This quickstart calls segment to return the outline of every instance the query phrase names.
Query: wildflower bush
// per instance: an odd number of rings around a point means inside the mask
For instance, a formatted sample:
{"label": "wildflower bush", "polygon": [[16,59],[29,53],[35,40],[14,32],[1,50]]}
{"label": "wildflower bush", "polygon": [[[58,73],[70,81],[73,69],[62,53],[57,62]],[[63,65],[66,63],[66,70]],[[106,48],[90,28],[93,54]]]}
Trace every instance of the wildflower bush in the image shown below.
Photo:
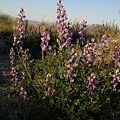
{"label": "wildflower bush", "polygon": [[[14,39],[13,44],[10,51],[10,55],[11,71],[10,73],[11,77],[7,92],[9,99],[15,99],[18,101],[10,108],[14,108],[17,112],[16,111],[16,115],[18,119],[41,120],[49,119],[51,120],[55,119],[60,120],[68,119],[73,120],[111,120],[118,120],[120,117],[120,67],[120,42],[116,40],[112,37],[104,34],[98,39],[88,37],[86,21],[77,25],[77,29],[71,22],[68,22],[68,20],[65,8],[62,4],[61,0],[57,4],[57,20],[56,24],[57,28],[57,33],[50,34],[50,31],[44,29],[40,36],[40,45],[39,43],[40,50],[37,54],[42,57],[38,59],[33,59],[29,52],[31,48],[27,49],[24,42],[26,38],[24,28],[25,30],[25,24],[24,20],[26,16],[22,7],[19,14],[18,29],[18,35],[16,32],[14,35]],[[51,37],[57,39],[51,43]],[[78,37],[78,39],[75,35],[75,31]],[[52,35],[56,35],[53,37]]]}

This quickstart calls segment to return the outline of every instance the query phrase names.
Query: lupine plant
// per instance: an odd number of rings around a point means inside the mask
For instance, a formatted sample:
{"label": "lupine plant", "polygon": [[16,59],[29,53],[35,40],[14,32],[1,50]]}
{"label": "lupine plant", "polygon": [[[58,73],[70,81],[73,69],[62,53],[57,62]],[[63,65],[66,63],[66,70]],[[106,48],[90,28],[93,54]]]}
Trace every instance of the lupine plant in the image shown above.
{"label": "lupine plant", "polygon": [[[38,119],[44,120],[48,119],[52,120],[56,119],[60,120],[64,120],[68,119],[73,120],[104,120],[113,119],[117,120],[120,116],[119,109],[120,111],[120,103],[119,99],[120,97],[119,90],[118,86],[120,81],[119,65],[117,64],[119,61],[119,47],[113,49],[109,51],[111,42],[112,39],[103,34],[101,38],[97,39],[95,38],[89,39],[87,32],[87,28],[86,21],[83,22],[76,31],[79,36],[75,41],[80,40],[72,46],[71,42],[74,41],[73,32],[73,24],[67,21],[67,16],[66,11],[62,4],[62,0],[59,0],[57,4],[57,21],[56,25],[57,29],[57,35],[56,41],[59,45],[56,53],[56,51],[52,45],[50,45],[50,39],[51,37],[46,29],[41,33],[41,43],[38,45],[41,49],[42,55],[42,59],[33,59],[29,57],[29,50],[23,48],[25,36],[24,35],[24,19],[25,17],[23,8],[20,11],[19,17],[20,16],[18,28],[19,28],[19,35],[14,35],[14,40],[12,48],[10,50],[10,61],[12,69],[11,73],[11,80],[12,82],[9,88],[10,88],[12,96],[23,100],[25,104],[25,108],[27,105],[27,111],[29,111],[24,118],[27,119]],[[110,62],[106,63],[108,55],[112,56]],[[80,41],[82,41],[82,46],[80,45]],[[25,114],[27,112],[23,110]]]}
{"label": "lupine plant", "polygon": [[[10,73],[11,77],[11,81],[15,84],[12,85],[16,86],[14,88],[15,91],[19,91],[17,90],[17,86],[19,90],[20,89],[19,87],[21,86],[20,83],[21,82],[25,80],[25,78],[27,78],[26,76],[30,77],[28,78],[31,79],[31,75],[29,74],[27,66],[28,64],[27,65],[28,55],[28,49],[23,50],[22,46],[23,44],[22,39],[24,36],[24,21],[25,17],[23,8],[21,8],[20,11],[21,12],[17,15],[21,18],[18,21],[18,36],[17,33],[14,33],[14,39],[12,47],[11,47],[9,56],[10,58],[11,68],[12,68]],[[22,85],[22,90],[20,90],[20,94],[19,95],[25,99],[27,99],[26,94],[27,96],[27,92],[24,89],[23,91],[23,87]],[[18,61],[18,57],[20,60],[21,64],[19,65],[17,65]]]}

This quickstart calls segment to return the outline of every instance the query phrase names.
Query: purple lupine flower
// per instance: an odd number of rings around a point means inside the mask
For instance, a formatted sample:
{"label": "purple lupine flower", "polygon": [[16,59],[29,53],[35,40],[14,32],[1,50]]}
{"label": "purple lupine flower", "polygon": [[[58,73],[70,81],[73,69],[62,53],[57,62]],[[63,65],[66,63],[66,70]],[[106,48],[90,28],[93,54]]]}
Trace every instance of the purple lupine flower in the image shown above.
{"label": "purple lupine flower", "polygon": [[91,76],[86,79],[89,81],[87,86],[86,87],[89,91],[89,93],[92,97],[93,93],[93,90],[97,87],[95,85],[96,79],[95,75],[91,74]]}
{"label": "purple lupine flower", "polygon": [[70,48],[69,49],[71,43],[72,37],[72,24],[68,22],[67,21],[68,18],[67,17],[66,11],[63,6],[61,2],[61,0],[59,0],[59,2],[57,4],[58,8],[57,9],[57,15],[58,13],[57,19],[58,19],[56,23],[58,28],[58,30],[59,36],[58,34],[59,42],[59,46],[61,51],[63,48],[64,47],[68,48],[69,50]]}
{"label": "purple lupine flower", "polygon": [[83,21],[84,22],[80,23],[80,30],[79,34],[83,37],[86,36],[86,32],[87,28],[86,29],[87,25],[86,26],[87,22],[88,21],[83,20]]}
{"label": "purple lupine flower", "polygon": [[86,40],[87,36],[87,24],[86,26],[87,22],[88,21],[83,20],[83,22],[79,24],[80,28],[79,34],[80,36],[79,41],[77,41],[77,43],[81,43],[82,47],[83,46],[86,44],[87,44],[88,41]]}
{"label": "purple lupine flower", "polygon": [[96,50],[96,44],[93,40],[92,43],[89,43],[85,45],[82,57],[82,61],[89,66],[93,66],[95,59],[95,53],[94,53]]}
{"label": "purple lupine flower", "polygon": [[48,32],[44,31],[42,34],[42,39],[41,37],[42,42],[41,42],[40,46],[42,50],[42,57],[44,57],[44,53],[49,51],[53,49],[52,48],[49,44],[50,40],[50,35],[46,33]]}
{"label": "purple lupine flower", "polygon": [[96,55],[101,62],[104,57],[105,49],[106,48],[107,48],[110,41],[110,38],[106,37],[106,35],[103,35],[101,39],[97,44],[98,52]]}
{"label": "purple lupine flower", "polygon": [[24,80],[25,78],[25,73],[23,72],[21,76],[21,79]]}
{"label": "purple lupine flower", "polygon": [[26,17],[24,14],[25,14],[24,10],[21,6],[20,11],[21,12],[17,15],[20,16],[20,20],[24,22],[24,21]]}
{"label": "purple lupine flower", "polygon": [[12,45],[14,46],[17,45],[17,37],[16,37],[19,33],[19,28],[18,30],[15,26],[14,31],[13,38],[14,36],[13,40],[14,40]]}
{"label": "purple lupine flower", "polygon": [[[13,35],[14,36],[14,40],[12,45],[13,45],[10,50],[9,56],[11,65],[13,69],[13,65],[15,60],[15,53],[14,48],[17,44],[15,43],[17,43],[16,38],[16,33],[17,35],[16,30],[16,28]],[[11,70],[11,72],[12,72],[12,71]]]}
{"label": "purple lupine flower", "polygon": [[54,93],[55,91],[56,90],[50,87],[49,88],[48,86],[47,91],[45,91],[45,96],[52,96]]}
{"label": "purple lupine flower", "polygon": [[13,47],[11,47],[9,56],[10,60],[11,66],[13,66],[15,58],[14,54],[14,50]]}
{"label": "purple lupine flower", "polygon": [[22,88],[24,87],[22,87],[19,93],[20,98],[23,98],[25,100],[29,100],[28,95],[28,93]]}
{"label": "purple lupine flower", "polygon": [[[52,74],[48,73],[46,78],[44,86],[45,86],[47,90],[45,92],[45,96],[48,97],[52,96],[54,94],[55,90],[53,87],[54,85],[54,83],[51,83],[49,86],[50,80],[48,79],[51,79],[51,75]],[[52,79],[53,79],[53,78],[52,77]]]}
{"label": "purple lupine flower", "polygon": [[58,21],[56,22],[58,29],[59,36],[57,37],[61,40],[59,41],[63,43],[65,42],[64,37],[64,28],[66,27],[67,19],[68,19],[67,16],[66,11],[63,6],[60,0],[58,4],[57,2],[58,9],[57,7],[57,12],[58,16],[57,17]]}
{"label": "purple lupine flower", "polygon": [[115,51],[114,50],[114,54],[115,62],[116,66],[119,66],[120,68],[120,47],[119,45]]}
{"label": "purple lupine flower", "polygon": [[18,83],[18,72],[13,68],[11,72],[10,73],[11,77],[12,75],[11,81],[14,83]]}
{"label": "purple lupine flower", "polygon": [[72,71],[78,66],[77,62],[78,60],[77,53],[70,54],[72,55],[71,58],[67,61],[66,68],[68,69],[67,72],[67,76],[66,74],[67,77],[70,81],[71,82],[73,83],[74,82],[74,78],[77,77],[77,74]]}
{"label": "purple lupine flower", "polygon": [[60,46],[60,49],[63,49],[65,46],[68,50],[72,51],[70,50],[72,49],[70,45],[71,45],[72,37],[72,28],[73,30],[72,25],[73,24],[67,23],[65,30],[64,35],[65,42]]}
{"label": "purple lupine flower", "polygon": [[23,58],[25,62],[28,58],[28,53],[27,55],[28,50],[25,49],[23,52]]}
{"label": "purple lupine flower", "polygon": [[28,55],[29,49],[22,50],[24,49],[21,47],[20,46],[20,51],[22,55],[22,57],[24,61],[28,60]]}
{"label": "purple lupine flower", "polygon": [[118,68],[115,72],[116,73],[112,75],[113,79],[111,82],[111,85],[113,85],[109,88],[113,91],[116,91],[117,90],[116,86],[117,88],[118,83],[120,83],[120,73]]}
{"label": "purple lupine flower", "polygon": [[21,40],[24,36],[24,21],[26,17],[24,14],[25,14],[23,7],[22,9],[21,7],[20,12],[18,15],[20,17],[18,21],[18,25],[19,35],[19,41],[18,39],[17,44],[21,44],[22,41]]}
{"label": "purple lupine flower", "polygon": [[47,75],[44,86],[47,86],[49,81],[48,77],[50,76]]}

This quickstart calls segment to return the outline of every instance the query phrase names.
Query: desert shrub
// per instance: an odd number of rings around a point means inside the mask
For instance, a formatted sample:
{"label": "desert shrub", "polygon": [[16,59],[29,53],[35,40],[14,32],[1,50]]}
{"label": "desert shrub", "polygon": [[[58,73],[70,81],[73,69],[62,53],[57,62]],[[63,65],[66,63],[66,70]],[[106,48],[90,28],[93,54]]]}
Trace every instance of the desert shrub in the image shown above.
{"label": "desert shrub", "polygon": [[13,18],[11,18],[7,15],[0,13],[0,31],[1,35],[6,36],[4,35],[8,36],[12,34],[13,32],[13,23],[14,23],[12,19]]}

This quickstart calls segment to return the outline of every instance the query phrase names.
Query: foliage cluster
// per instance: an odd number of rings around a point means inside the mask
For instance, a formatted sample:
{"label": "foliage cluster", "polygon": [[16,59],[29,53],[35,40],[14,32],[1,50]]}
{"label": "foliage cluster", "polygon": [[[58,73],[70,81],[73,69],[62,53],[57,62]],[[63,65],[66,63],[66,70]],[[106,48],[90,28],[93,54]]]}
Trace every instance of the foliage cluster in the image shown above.
{"label": "foliage cluster", "polygon": [[[25,32],[25,24],[24,20],[26,16],[24,15],[24,11],[21,7],[19,15],[18,30],[14,35],[14,39],[13,44],[10,51],[10,55],[11,71],[10,73],[11,77],[7,92],[9,101],[12,99],[16,101],[10,102],[9,107],[9,111],[13,108],[16,114],[12,119],[41,120],[49,119],[52,120],[56,119],[59,120],[98,120],[118,120],[120,117],[120,53],[119,31],[108,25],[107,27],[101,26],[91,29],[86,26],[87,22],[85,21],[82,23],[74,25],[67,20],[67,16],[66,11],[63,6],[61,0],[57,4],[57,20],[56,27],[53,29],[45,28],[42,32],[38,28],[38,33],[27,35]],[[92,33],[92,32],[97,30],[96,34]],[[37,56],[35,55],[40,56],[36,59],[33,59]],[[114,35],[119,36],[116,39]]]}

